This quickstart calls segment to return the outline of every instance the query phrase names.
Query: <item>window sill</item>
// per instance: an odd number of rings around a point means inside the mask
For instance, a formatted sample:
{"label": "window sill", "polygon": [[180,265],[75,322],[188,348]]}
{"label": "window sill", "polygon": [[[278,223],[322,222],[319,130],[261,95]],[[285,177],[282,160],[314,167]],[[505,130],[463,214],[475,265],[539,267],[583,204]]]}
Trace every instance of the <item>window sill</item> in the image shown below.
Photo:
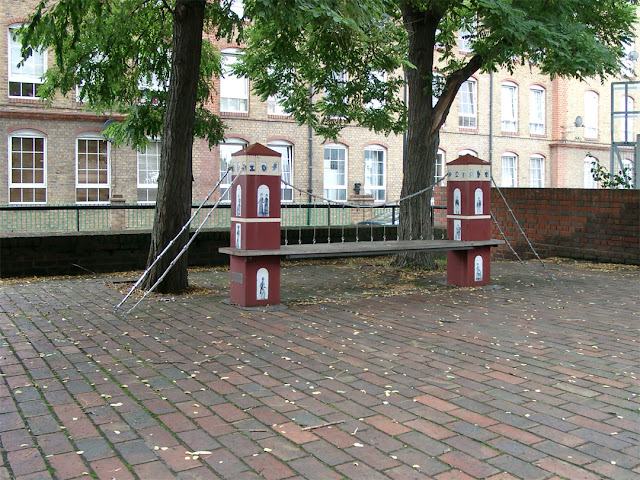
{"label": "window sill", "polygon": [[250,113],[246,112],[225,112],[221,111],[220,114],[222,116],[227,117],[244,118],[248,118]]}
{"label": "window sill", "polygon": [[546,133],[544,134],[539,134],[531,133],[528,135],[532,138],[545,138],[547,137]]}
{"label": "window sill", "polygon": [[24,104],[31,104],[35,105],[40,104],[45,104],[44,100],[43,100],[38,97],[8,97],[8,99],[9,103]]}
{"label": "window sill", "polygon": [[272,114],[268,114],[268,119],[290,120],[292,119],[292,116],[290,115],[282,115]]}
{"label": "window sill", "polygon": [[502,130],[501,133],[504,136],[520,136],[520,133],[517,131],[506,131]]}
{"label": "window sill", "polygon": [[478,133],[479,131],[478,127],[458,127],[459,132],[472,133]]}

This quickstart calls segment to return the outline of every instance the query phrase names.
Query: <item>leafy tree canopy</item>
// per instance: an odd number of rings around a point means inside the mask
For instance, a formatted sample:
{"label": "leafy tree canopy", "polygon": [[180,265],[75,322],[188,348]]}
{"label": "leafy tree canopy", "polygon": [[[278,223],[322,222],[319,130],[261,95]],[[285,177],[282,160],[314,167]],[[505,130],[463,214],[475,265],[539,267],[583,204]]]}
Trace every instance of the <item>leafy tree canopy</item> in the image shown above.
{"label": "leafy tree canopy", "polygon": [[[299,122],[312,124],[320,134],[333,138],[346,123],[353,121],[377,131],[396,132],[403,131],[405,114],[401,91],[403,83],[399,69],[403,66],[418,73],[421,78],[424,102],[431,104],[432,95],[442,100],[428,107],[435,113],[428,131],[433,134],[442,124],[460,85],[476,71],[494,71],[500,68],[512,69],[523,65],[549,75],[582,78],[615,74],[620,70],[625,43],[631,42],[633,24],[636,20],[637,0],[369,0],[361,2],[346,2],[339,0],[248,0],[246,4],[248,15],[254,19],[247,32],[247,50],[241,70],[254,78],[254,90],[264,98],[270,95],[279,97],[281,103]],[[464,31],[471,50],[467,55],[458,55],[458,33]],[[386,72],[386,81],[382,82],[380,72]],[[310,93],[316,97],[312,105],[309,100]]]}
{"label": "leafy tree canopy", "polygon": [[[75,96],[76,86],[79,98],[90,111],[100,114],[122,114],[122,122],[111,123],[108,133],[117,142],[138,146],[146,144],[147,137],[161,137],[170,75],[174,0],[42,0],[21,31],[24,57],[30,56],[31,48],[49,48],[54,56],[54,66],[47,70],[44,83],[39,91],[40,95],[50,103],[58,93]],[[242,22],[231,8],[231,0],[207,2],[203,48],[196,111],[195,135],[207,139],[212,146],[223,138],[224,125],[206,106],[213,90],[213,81],[220,73],[220,57],[218,51],[208,39],[230,37],[242,28]]]}

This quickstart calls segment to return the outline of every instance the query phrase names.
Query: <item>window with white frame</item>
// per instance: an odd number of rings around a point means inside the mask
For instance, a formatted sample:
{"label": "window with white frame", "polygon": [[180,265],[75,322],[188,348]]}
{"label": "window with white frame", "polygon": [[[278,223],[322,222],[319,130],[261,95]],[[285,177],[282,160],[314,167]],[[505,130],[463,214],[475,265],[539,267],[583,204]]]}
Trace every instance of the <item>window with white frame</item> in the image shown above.
{"label": "window with white frame", "polygon": [[585,130],[584,132],[585,138],[594,139],[598,139],[599,97],[595,91],[589,91],[585,92],[584,99],[584,126]]}
{"label": "window with white frame", "polygon": [[230,9],[233,12],[240,18],[242,19],[244,16],[244,2],[241,0],[231,0]]}
{"label": "window with white frame", "polygon": [[364,185],[364,194],[373,196],[374,201],[383,202],[386,198],[386,149],[379,145],[372,145],[366,147],[364,151],[365,168]]}
{"label": "window with white frame", "polygon": [[458,154],[458,158],[459,157],[466,155],[471,155],[479,159],[478,154],[475,150],[467,149],[463,149],[465,150],[461,150]]}
{"label": "window with white frame", "polygon": [[506,188],[511,187],[517,187],[517,174],[518,176],[517,162],[518,158],[516,154],[512,152],[505,152],[501,158],[502,162],[501,171],[501,186]]}
{"label": "window with white frame", "polygon": [[469,79],[462,84],[459,90],[458,99],[459,97],[459,126],[466,128],[477,128],[477,83],[475,79]]}
{"label": "window with white frame", "polygon": [[46,50],[40,52],[33,50],[31,55],[22,63],[22,56],[21,52],[22,44],[17,32],[21,25],[15,24],[8,27],[8,55],[9,67],[8,71],[9,97],[26,98],[37,98],[39,87],[42,83],[44,74],[46,70],[47,60]]}
{"label": "window with white frame", "polygon": [[471,32],[466,29],[460,29],[458,32],[458,48],[459,52],[463,53],[467,53],[472,51],[471,44]]}
{"label": "window with white frame", "polygon": [[[381,85],[385,85],[387,81],[387,73],[383,71],[371,71],[369,77],[369,82],[374,92],[379,93],[380,87]],[[377,98],[373,98],[365,104],[365,109],[375,110],[380,109],[384,106],[384,101],[382,101]]]}
{"label": "window with white frame", "polygon": [[[274,96],[270,95],[267,99],[267,111],[268,115],[279,116],[290,116],[290,113],[286,112],[281,102],[281,98],[278,96]],[[273,69],[269,68],[269,74],[273,74]]]}
{"label": "window with white frame", "polygon": [[293,185],[293,167],[294,153],[293,144],[287,141],[281,140],[277,140],[275,141],[269,142],[267,146],[281,155],[281,178],[283,183],[281,183],[281,197],[282,201],[289,202],[293,201],[293,188],[289,185]]}
{"label": "window with white frame", "polygon": [[503,132],[518,132],[518,86],[512,82],[504,82],[501,86],[501,128]]}
{"label": "window with white frame", "polygon": [[149,141],[146,146],[138,150],[137,155],[137,199],[138,203],[151,203],[156,202],[159,171],[159,167],[161,148],[161,143],[158,141]]}
{"label": "window with white frame", "polygon": [[442,94],[444,89],[445,83],[444,75],[441,74],[434,71],[432,79],[432,107],[436,107],[435,106],[439,100],[439,99]]}
{"label": "window with white frame", "polygon": [[[331,77],[329,81],[332,85],[332,91],[325,90],[324,96],[324,100],[328,107],[329,111],[342,108],[341,104],[345,104],[349,101],[347,97],[339,97],[339,91],[345,88],[348,77],[347,72],[332,72]],[[344,118],[340,115],[330,114],[330,118],[335,119],[339,119]]]}
{"label": "window with white frame", "polygon": [[[444,176],[445,172],[446,158],[445,151],[441,149],[438,149],[436,155],[436,159],[434,177],[434,182],[437,182]],[[444,185],[445,181],[443,178],[438,185]]]}
{"label": "window with white frame", "polygon": [[530,134],[537,135],[545,135],[546,103],[546,92],[543,87],[535,85],[530,88],[530,110],[529,114],[530,118]]}
{"label": "window with white frame", "polygon": [[47,199],[46,172],[46,138],[40,132],[28,130],[20,130],[12,133],[9,137],[9,203],[46,203]]}
{"label": "window with white frame", "polygon": [[104,140],[100,134],[95,134],[81,137],[76,139],[76,203],[107,203],[110,199],[110,155],[108,143]]}
{"label": "window with white frame", "polygon": [[234,48],[230,48],[222,50],[222,75],[220,78],[220,111],[231,113],[248,113],[249,99],[249,81],[247,77],[240,77],[233,72],[233,67],[238,61],[238,57],[242,54],[241,50]]}
{"label": "window with white frame", "polygon": [[631,79],[635,78],[634,70],[636,59],[632,60],[633,56],[631,54],[635,48],[635,38],[631,38],[628,42],[623,42],[624,56],[621,60],[623,67],[621,72],[623,78],[627,79]]}
{"label": "window with white frame", "polygon": [[286,112],[283,105],[282,105],[279,97],[275,96],[268,96],[267,101],[267,110],[268,115],[281,116],[290,116],[290,113]]}
{"label": "window with white frame", "polygon": [[622,177],[626,179],[626,180],[633,189],[635,185],[635,180],[634,163],[632,159],[625,158],[621,160],[621,169],[619,173]]}
{"label": "window with white frame", "polygon": [[530,188],[543,188],[545,180],[545,157],[539,154],[535,154],[530,156]]}
{"label": "window with white frame", "polygon": [[346,201],[347,197],[347,149],[343,144],[327,144],[324,148],[324,176],[323,180],[324,188],[324,197],[331,200],[338,201]]}
{"label": "window with white frame", "polygon": [[588,156],[584,158],[583,165],[583,169],[584,173],[583,178],[583,187],[586,189],[598,189],[598,184],[594,178],[592,170],[596,167],[596,158]]}
{"label": "window with white frame", "polygon": [[228,171],[232,161],[231,155],[241,150],[247,146],[247,143],[243,140],[239,138],[227,138],[224,142],[219,145],[219,152],[220,156],[219,167],[219,177],[221,181],[219,188],[221,195],[220,197],[222,202],[230,202],[230,192],[229,188],[231,185],[231,172]]}
{"label": "window with white frame", "polygon": [[630,112],[634,112],[634,99],[629,96],[624,97],[626,104],[625,110],[626,115],[619,115],[620,121],[618,128],[621,141],[630,142],[635,142],[634,129],[634,116]]}

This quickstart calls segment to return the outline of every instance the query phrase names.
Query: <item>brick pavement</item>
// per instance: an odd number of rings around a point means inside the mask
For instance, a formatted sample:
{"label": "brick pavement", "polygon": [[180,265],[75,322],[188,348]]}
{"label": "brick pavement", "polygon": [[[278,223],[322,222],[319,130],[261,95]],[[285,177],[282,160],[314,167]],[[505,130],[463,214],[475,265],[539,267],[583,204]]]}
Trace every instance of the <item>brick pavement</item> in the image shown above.
{"label": "brick pavement", "polygon": [[640,300],[640,269],[591,269],[570,264],[548,264],[556,281],[539,272],[532,276],[517,263],[493,264],[493,286],[482,289],[451,288],[442,284],[444,274],[417,276],[393,271],[378,260],[291,264],[283,268],[283,297],[289,308],[282,311],[241,310],[223,303],[229,272],[217,270],[191,272],[191,282],[211,290],[208,294],[149,299],[125,319],[111,311],[121,297],[106,277],[37,280],[0,283],[0,478],[21,479],[207,479],[432,479],[437,480],[492,479],[640,479]]}

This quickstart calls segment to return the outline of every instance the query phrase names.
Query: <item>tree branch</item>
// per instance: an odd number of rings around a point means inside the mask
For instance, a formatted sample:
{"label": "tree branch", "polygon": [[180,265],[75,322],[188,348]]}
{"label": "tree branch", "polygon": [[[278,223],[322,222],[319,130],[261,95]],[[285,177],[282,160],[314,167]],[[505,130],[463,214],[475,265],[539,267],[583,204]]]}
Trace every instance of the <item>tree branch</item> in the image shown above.
{"label": "tree branch", "polygon": [[447,117],[448,113],[461,85],[472,75],[481,68],[484,60],[482,56],[478,55],[474,55],[467,64],[460,69],[452,73],[447,77],[443,91],[438,101],[433,110],[434,120],[430,134],[436,133],[440,128]]}

